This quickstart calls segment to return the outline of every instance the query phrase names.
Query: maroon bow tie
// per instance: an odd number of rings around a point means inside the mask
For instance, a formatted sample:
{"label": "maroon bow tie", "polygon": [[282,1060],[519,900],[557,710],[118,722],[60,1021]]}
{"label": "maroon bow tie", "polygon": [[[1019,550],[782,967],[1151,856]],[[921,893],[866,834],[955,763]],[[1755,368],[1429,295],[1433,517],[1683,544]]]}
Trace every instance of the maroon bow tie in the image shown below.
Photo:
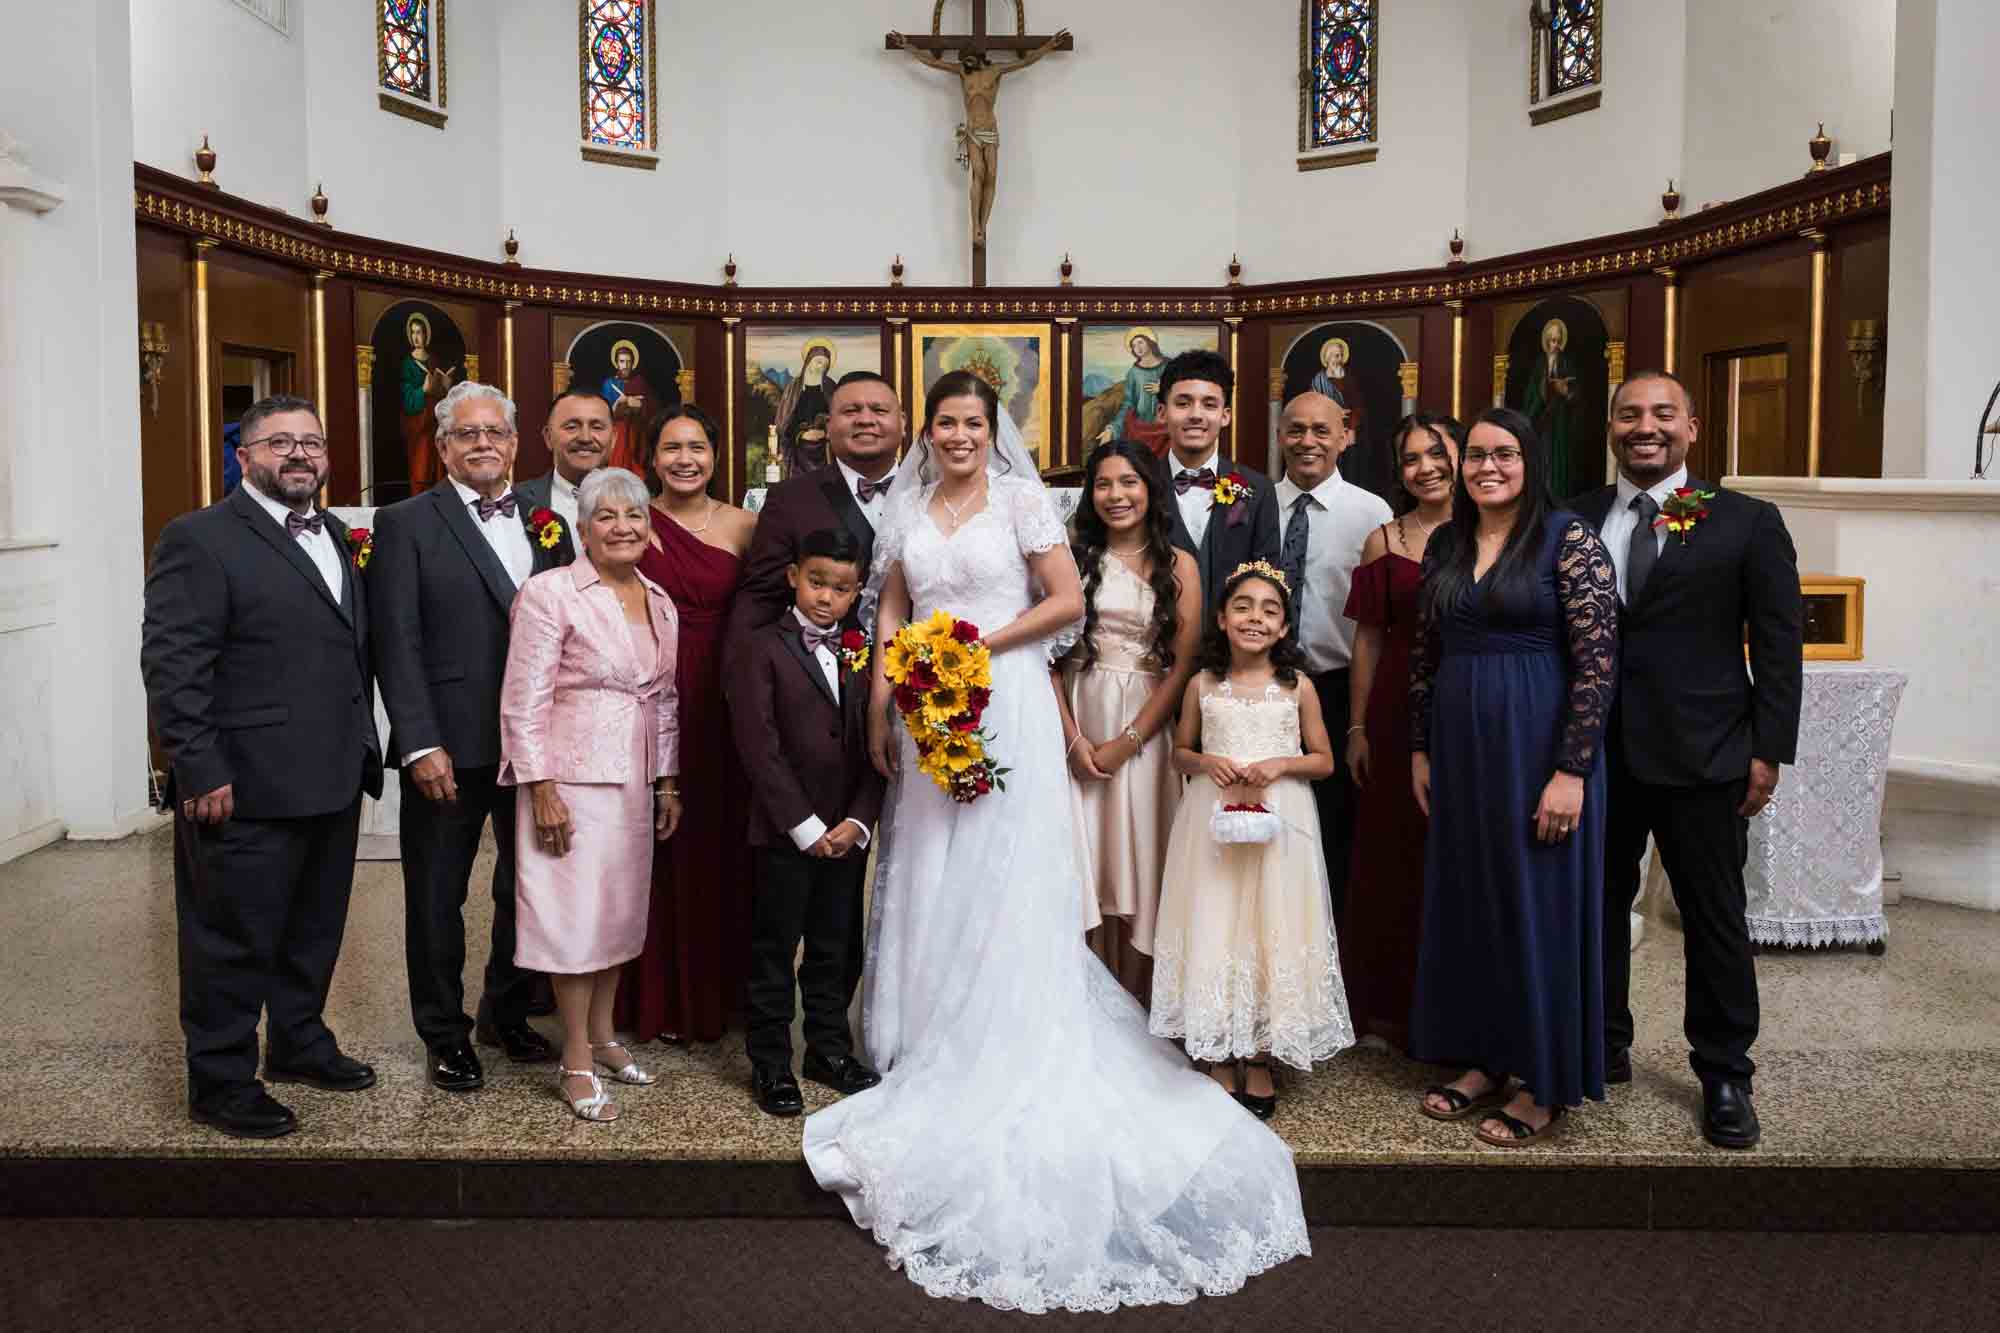
{"label": "maroon bow tie", "polygon": [[295,538],[303,532],[309,532],[316,535],[323,531],[324,519],[323,513],[315,512],[309,517],[301,515],[293,511],[288,511],[286,517],[286,525],[289,536]]}
{"label": "maroon bow tie", "polygon": [[878,481],[863,479],[857,480],[856,489],[859,503],[866,504],[879,495],[886,493],[890,488],[894,480],[893,474]]}
{"label": "maroon bow tie", "polygon": [[822,648],[833,650],[838,644],[843,632],[839,626],[822,629],[816,626],[800,624],[801,637],[808,652],[814,652]]}
{"label": "maroon bow tie", "polygon": [[483,523],[491,519],[496,512],[511,518],[515,516],[518,502],[514,492],[510,491],[495,500],[478,499],[475,503],[480,521]]}
{"label": "maroon bow tie", "polygon": [[1217,480],[1216,474],[1211,468],[1203,468],[1198,471],[1190,470],[1181,470],[1175,475],[1173,484],[1178,495],[1183,495],[1189,490],[1196,487],[1212,488]]}

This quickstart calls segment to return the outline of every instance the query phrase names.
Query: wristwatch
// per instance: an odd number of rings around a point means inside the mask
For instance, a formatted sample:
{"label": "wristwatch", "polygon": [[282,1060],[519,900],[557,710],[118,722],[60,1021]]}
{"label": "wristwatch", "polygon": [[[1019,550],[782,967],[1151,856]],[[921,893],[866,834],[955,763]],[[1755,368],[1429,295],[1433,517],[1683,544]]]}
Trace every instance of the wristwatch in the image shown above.
{"label": "wristwatch", "polygon": [[1134,726],[1128,724],[1123,730],[1123,736],[1137,746],[1143,746],[1143,739]]}

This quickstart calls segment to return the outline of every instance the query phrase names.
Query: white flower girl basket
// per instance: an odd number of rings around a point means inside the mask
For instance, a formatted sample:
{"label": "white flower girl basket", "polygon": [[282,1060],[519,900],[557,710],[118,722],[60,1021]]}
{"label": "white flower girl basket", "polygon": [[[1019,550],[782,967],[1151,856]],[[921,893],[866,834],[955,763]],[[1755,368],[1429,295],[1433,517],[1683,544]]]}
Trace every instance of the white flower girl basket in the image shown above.
{"label": "white flower girl basket", "polygon": [[1275,841],[1282,827],[1280,816],[1258,804],[1227,804],[1218,801],[1211,816],[1211,830],[1216,842],[1224,844],[1260,844]]}

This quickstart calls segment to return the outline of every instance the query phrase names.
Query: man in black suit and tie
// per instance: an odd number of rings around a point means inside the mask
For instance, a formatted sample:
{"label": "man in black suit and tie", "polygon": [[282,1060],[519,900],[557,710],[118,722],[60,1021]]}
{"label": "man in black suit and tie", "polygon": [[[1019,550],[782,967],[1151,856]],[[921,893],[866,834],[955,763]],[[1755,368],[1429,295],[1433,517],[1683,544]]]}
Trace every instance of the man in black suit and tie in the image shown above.
{"label": "man in black suit and tie", "polygon": [[[1277,501],[1270,480],[1250,466],[1219,460],[1220,432],[1230,424],[1234,376],[1226,358],[1209,350],[1183,352],[1169,360],[1161,373],[1160,394],[1170,451],[1169,463],[1176,494],[1175,544],[1195,555],[1200,574],[1205,633],[1219,587],[1239,564],[1262,559],[1277,564],[1280,548]],[[1225,502],[1216,495],[1218,479],[1239,476],[1243,487]]]}
{"label": "man in black suit and tie", "polygon": [[566,530],[574,531],[577,520],[577,493],[583,479],[607,459],[612,437],[612,413],[608,402],[595,391],[579,385],[570,387],[555,400],[542,433],[553,460],[551,472],[519,483],[513,488],[518,500],[530,512],[538,508],[550,508],[562,519]]}
{"label": "man in black suit and tie", "polygon": [[153,728],[171,763],[165,796],[175,809],[175,886],[191,1117],[235,1137],[268,1138],[292,1132],[297,1118],[257,1080],[257,1025],[267,1012],[265,1078],[353,1092],[374,1084],[374,1070],[342,1053],[322,1014],[345,927],[362,795],[381,793],[382,762],[373,724],[367,605],[345,527],[314,506],[329,471],[324,430],[312,403],[281,395],[255,403],[240,420],[242,483],[225,500],[172,520],[160,537],[146,582],[141,658]]}
{"label": "man in black suit and tie", "polygon": [[552,1046],[526,1022],[534,975],[515,966],[515,791],[496,782],[500,758],[499,699],[506,663],[511,607],[517,591],[531,576],[568,562],[574,538],[562,520],[537,527],[507,481],[518,446],[513,402],[489,385],[468,382],[456,386],[438,405],[437,444],[446,478],[429,490],[378,512],[369,574],[374,610],[374,659],[390,724],[389,761],[401,769],[400,843],[405,885],[406,957],[414,1023],[428,1050],[430,1081],[444,1090],[467,1091],[483,1085],[483,1069],[469,1039],[476,1026],[463,1010],[464,904],[482,830],[490,818],[496,844],[491,935],[476,1033],[481,1043],[500,1046],[517,1063],[553,1059]]}
{"label": "man in black suit and tie", "polygon": [[[1608,774],[1604,936],[1607,1082],[1628,1082],[1634,1025],[1629,1003],[1630,917],[1648,834],[1659,848],[1683,922],[1686,957],[1685,1030],[1704,1093],[1703,1134],[1719,1148],[1749,1148],[1761,1137],[1751,1092],[1759,1009],[1753,958],[1744,916],[1748,821],[1772,798],[1782,764],[1794,762],[1801,706],[1803,614],[1794,545],[1775,505],[1688,477],[1685,460],[1699,428],[1687,387],[1668,372],[1643,371],[1626,380],[1612,400],[1611,440],[1620,471],[1616,483],[1578,499],[1577,510],[1596,525],[1615,564],[1622,605],[1619,696],[1607,728]],[[1682,491],[1708,492],[1690,526],[1671,532],[1688,505]]]}

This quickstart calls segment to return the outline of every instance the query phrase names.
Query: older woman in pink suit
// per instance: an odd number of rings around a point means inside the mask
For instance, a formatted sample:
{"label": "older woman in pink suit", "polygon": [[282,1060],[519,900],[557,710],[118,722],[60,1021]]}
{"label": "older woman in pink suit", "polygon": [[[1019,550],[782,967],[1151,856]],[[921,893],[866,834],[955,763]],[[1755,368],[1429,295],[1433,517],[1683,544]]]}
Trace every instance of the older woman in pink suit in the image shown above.
{"label": "older woman in pink suit", "polygon": [[617,1119],[618,1110],[595,1071],[600,1065],[622,1084],[653,1083],[614,1036],[612,1016],[621,965],[640,954],[646,938],[653,840],[670,838],[680,819],[678,709],[674,682],[678,621],[670,597],[636,568],[650,538],[647,489],[635,475],[604,467],[591,473],[579,489],[577,534],[583,554],[574,564],[531,578],[516,597],[501,709],[502,761],[499,781],[517,784],[517,965],[550,975],[564,1032],[559,1089],[577,1117],[594,1123]]}

